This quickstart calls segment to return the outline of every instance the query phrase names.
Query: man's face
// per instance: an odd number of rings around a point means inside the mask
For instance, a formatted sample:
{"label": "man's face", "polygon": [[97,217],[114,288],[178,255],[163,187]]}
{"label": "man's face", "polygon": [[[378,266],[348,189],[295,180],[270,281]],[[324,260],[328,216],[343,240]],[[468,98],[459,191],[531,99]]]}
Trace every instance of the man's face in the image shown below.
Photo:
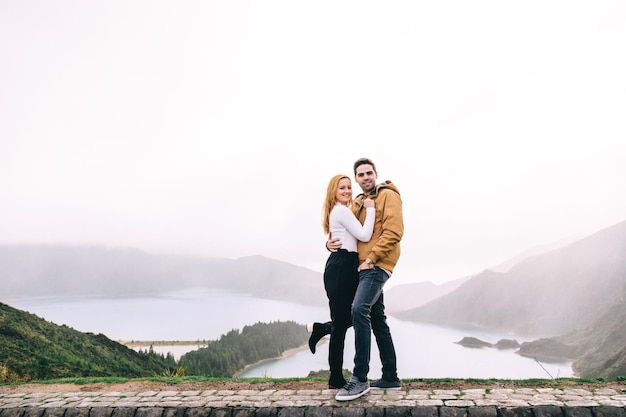
{"label": "man's face", "polygon": [[372,191],[375,187],[377,178],[377,175],[373,167],[369,164],[363,164],[356,168],[355,180],[361,188],[363,192],[368,193]]}

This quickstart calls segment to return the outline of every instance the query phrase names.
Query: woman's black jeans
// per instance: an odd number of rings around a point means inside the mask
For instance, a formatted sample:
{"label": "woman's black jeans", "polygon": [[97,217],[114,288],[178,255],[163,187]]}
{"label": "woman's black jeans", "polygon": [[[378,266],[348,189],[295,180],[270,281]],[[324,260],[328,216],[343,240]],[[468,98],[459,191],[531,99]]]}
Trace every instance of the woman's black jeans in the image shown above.
{"label": "woman's black jeans", "polygon": [[359,279],[357,270],[359,263],[358,254],[341,249],[336,252],[331,253],[326,263],[324,274],[324,284],[329,303],[332,327],[330,332],[329,355],[329,361],[330,373],[329,384],[336,387],[342,387],[345,382],[342,371],[345,341],[345,336],[348,328],[352,326],[351,308]]}

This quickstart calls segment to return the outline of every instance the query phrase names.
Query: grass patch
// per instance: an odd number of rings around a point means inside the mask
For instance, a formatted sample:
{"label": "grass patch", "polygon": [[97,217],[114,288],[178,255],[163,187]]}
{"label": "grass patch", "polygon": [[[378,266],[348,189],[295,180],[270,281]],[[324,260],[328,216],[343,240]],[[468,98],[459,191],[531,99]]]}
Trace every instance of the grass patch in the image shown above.
{"label": "grass patch", "polygon": [[327,381],[323,378],[272,378],[259,377],[251,378],[225,378],[202,376],[185,376],[179,377],[157,376],[151,377],[134,378],[114,377],[90,377],[62,378],[42,380],[34,380],[22,382],[12,382],[0,384],[1,385],[14,385],[37,384],[47,385],[58,384],[74,384],[78,385],[95,384],[120,384],[132,382],[157,382],[169,384],[197,383],[208,382],[243,382],[257,384],[270,382],[278,384],[291,382],[304,381]]}
{"label": "grass patch", "polygon": [[[235,383],[240,382],[254,384],[272,383],[277,384],[291,383],[301,381],[314,381],[327,382],[327,378],[321,377],[275,378],[262,377],[254,378],[225,378],[202,376],[181,376],[177,377],[165,376],[155,376],[139,378],[107,377],[95,377],[63,378],[22,382],[14,382],[2,383],[1,385],[50,384],[74,384],[78,385],[95,384],[120,384],[132,382],[158,382],[168,384],[200,383],[204,382],[211,383]],[[600,378],[596,379],[568,378],[546,379],[526,379],[520,380],[506,379],[442,378],[409,378],[400,380],[403,384],[416,383],[423,385],[438,387],[462,388],[469,385],[493,386],[494,387],[512,385],[532,388],[537,387],[564,388],[586,385],[596,385],[600,387],[612,383],[623,383],[623,379],[609,380]]]}

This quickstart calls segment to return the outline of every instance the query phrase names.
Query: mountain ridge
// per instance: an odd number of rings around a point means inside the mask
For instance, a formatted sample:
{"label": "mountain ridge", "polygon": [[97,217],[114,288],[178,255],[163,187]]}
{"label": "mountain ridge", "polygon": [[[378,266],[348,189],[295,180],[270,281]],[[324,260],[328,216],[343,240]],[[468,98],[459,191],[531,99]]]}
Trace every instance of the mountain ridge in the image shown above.
{"label": "mountain ridge", "polygon": [[556,336],[588,325],[604,313],[619,297],[626,272],[626,220],[561,248],[525,259],[506,272],[484,271],[465,282],[453,291],[423,306],[396,315],[403,319],[450,324],[474,324],[486,327],[510,331],[523,335],[535,337]]}
{"label": "mountain ridge", "polygon": [[259,256],[251,256],[235,259],[153,255],[137,248],[70,245],[0,245],[0,298],[21,298],[63,296],[95,296],[100,295],[121,296],[169,291],[189,287],[207,287],[247,292],[257,297],[280,300],[287,300],[306,305],[328,305],[321,273],[306,268]]}

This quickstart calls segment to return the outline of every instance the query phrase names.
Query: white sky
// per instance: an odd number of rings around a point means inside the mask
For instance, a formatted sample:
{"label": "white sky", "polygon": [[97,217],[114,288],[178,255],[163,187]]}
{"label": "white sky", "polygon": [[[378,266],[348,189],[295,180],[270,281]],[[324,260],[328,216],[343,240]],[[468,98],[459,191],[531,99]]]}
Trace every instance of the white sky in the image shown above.
{"label": "white sky", "polygon": [[405,231],[403,254],[390,284],[424,281],[443,282],[483,271],[533,246],[593,233],[626,219],[626,4],[622,1],[308,1],[81,1],[0,0],[0,243],[89,243],[138,247],[152,253],[176,253],[233,258],[258,254],[322,271],[327,256],[321,224],[321,208],[328,179],[338,173],[351,174],[352,161],[365,155],[376,161],[380,180],[390,179],[400,188],[404,203]]}

